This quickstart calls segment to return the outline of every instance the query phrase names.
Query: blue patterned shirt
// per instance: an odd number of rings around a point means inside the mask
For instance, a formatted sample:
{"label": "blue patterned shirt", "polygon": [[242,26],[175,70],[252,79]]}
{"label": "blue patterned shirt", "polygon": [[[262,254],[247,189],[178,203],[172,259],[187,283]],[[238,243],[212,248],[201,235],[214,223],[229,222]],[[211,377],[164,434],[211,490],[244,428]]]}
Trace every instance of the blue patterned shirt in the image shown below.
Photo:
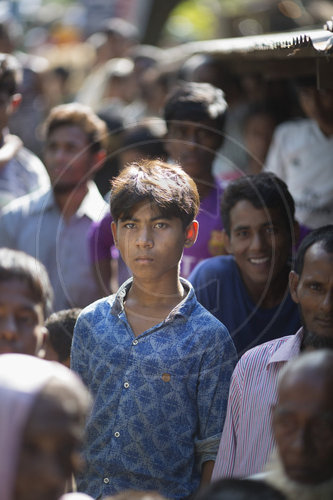
{"label": "blue patterned shirt", "polygon": [[136,337],[129,324],[124,309],[124,299],[131,284],[131,279],[121,286],[117,294],[100,300],[85,308],[79,317],[75,328],[71,358],[72,367],[82,378],[94,396],[94,406],[87,422],[84,455],[87,464],[86,469],[78,478],[78,489],[95,497],[110,495],[128,488],[143,490],[157,490],[169,498],[184,498],[194,492],[199,485],[202,465],[205,461],[215,459],[225,416],[230,379],[236,360],[235,348],[227,330],[220,322],[197,302],[191,283],[181,279],[188,294],[170,313],[164,321],[154,326]]}

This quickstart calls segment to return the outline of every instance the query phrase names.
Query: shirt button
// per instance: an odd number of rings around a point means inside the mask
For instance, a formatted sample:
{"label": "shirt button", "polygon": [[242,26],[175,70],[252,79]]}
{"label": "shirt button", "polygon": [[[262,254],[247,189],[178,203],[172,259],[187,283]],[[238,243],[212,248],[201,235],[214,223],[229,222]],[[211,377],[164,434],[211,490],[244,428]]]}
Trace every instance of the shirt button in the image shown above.
{"label": "shirt button", "polygon": [[124,385],[125,388],[129,388],[129,385],[131,385],[127,382],[125,382]]}
{"label": "shirt button", "polygon": [[114,435],[116,438],[120,437],[120,434],[117,430],[114,434]]}
{"label": "shirt button", "polygon": [[103,479],[103,481],[105,484],[109,484],[110,481],[109,478],[108,479],[107,477]]}
{"label": "shirt button", "polygon": [[137,345],[138,344],[138,340],[134,340],[132,343],[133,345]]}

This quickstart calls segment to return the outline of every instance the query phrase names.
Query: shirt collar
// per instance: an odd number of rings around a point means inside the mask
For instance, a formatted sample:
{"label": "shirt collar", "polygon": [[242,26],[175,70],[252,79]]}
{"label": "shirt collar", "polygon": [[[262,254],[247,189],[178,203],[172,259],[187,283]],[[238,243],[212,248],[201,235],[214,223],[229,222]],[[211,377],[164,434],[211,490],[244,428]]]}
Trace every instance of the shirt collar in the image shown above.
{"label": "shirt collar", "polygon": [[77,211],[76,214],[77,217],[87,216],[89,218],[93,221],[98,221],[104,216],[107,211],[107,204],[102,197],[96,185],[93,181],[89,181],[87,185],[88,191]]}
{"label": "shirt collar", "polygon": [[293,335],[276,350],[269,360],[267,366],[272,363],[286,362],[298,356],[300,352],[301,344],[303,337],[304,333],[303,328],[300,328],[295,335]]}
{"label": "shirt collar", "polygon": [[[183,278],[179,278],[186,292],[186,296],[183,298],[181,302],[174,307],[165,320],[167,322],[172,320],[178,317],[186,319],[191,313],[195,306],[196,300],[194,290],[190,282]],[[108,299],[111,304],[111,314],[118,315],[124,311],[124,300],[132,284],[133,278],[131,277],[125,282],[121,285],[115,297],[113,295]]]}

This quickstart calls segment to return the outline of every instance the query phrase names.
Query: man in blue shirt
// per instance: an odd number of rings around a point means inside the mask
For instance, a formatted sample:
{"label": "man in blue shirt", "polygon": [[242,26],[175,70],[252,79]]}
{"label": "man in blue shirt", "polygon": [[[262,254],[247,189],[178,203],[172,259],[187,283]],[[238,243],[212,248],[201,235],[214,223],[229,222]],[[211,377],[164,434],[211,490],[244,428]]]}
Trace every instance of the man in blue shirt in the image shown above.
{"label": "man in blue shirt", "polygon": [[227,326],[233,339],[239,356],[256,345],[297,331],[300,326],[300,319],[296,304],[291,299],[288,287],[288,279],[292,246],[298,232],[298,226],[294,218],[294,202],[285,183],[273,174],[261,173],[253,176],[243,177],[230,183],[225,191],[221,207],[224,230],[225,247],[231,255],[214,257],[201,262],[188,278],[194,287],[198,301]]}
{"label": "man in blue shirt", "polygon": [[87,307],[79,316],[74,334],[71,363],[74,370],[78,372],[93,394],[95,401],[91,415],[87,423],[86,444],[84,452],[87,468],[78,478],[78,489],[98,498],[126,489],[156,490],[169,498],[179,499],[189,497],[204,482],[209,481],[225,416],[230,377],[235,363],[236,353],[227,329],[198,303],[190,283],[179,277],[179,264],[184,247],[191,246],[196,240],[198,224],[195,218],[199,205],[199,196],[194,182],[180,167],[166,164],[160,161],[147,161],[128,166],[114,181],[111,193],[112,230],[115,243],[133,276],[121,286],[117,294],[100,300]]}

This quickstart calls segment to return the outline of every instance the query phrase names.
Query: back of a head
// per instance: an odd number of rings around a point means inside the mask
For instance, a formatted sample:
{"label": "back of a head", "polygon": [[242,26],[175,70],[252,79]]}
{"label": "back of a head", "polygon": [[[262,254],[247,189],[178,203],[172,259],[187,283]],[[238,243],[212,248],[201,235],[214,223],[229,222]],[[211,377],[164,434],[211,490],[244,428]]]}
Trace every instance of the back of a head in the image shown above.
{"label": "back of a head", "polygon": [[46,269],[43,264],[31,256],[23,252],[6,248],[0,248],[0,281],[9,281],[16,280],[25,282],[28,286],[35,301],[42,304],[45,318],[49,315],[52,310],[53,292]]}
{"label": "back of a head", "polygon": [[315,244],[320,243],[323,249],[328,253],[333,254],[333,224],[329,224],[331,225],[326,225],[313,230],[303,239],[297,251],[297,252],[294,264],[294,269],[297,274],[301,275],[303,270],[304,260],[307,250]]}
{"label": "back of a head", "polygon": [[78,307],[77,308],[69,309],[55,312],[46,320],[45,325],[48,330],[51,344],[58,356],[59,362],[64,362],[70,357],[70,353],[74,329],[77,318],[81,311]]}
{"label": "back of a head", "polygon": [[272,500],[282,500],[286,497],[276,489],[261,481],[257,481],[248,479],[224,478],[217,481],[212,482],[205,488],[199,491],[194,500]]}
{"label": "back of a head", "polygon": [[179,217],[182,221],[184,228],[194,220],[198,212],[199,206],[199,196],[195,183],[184,171],[181,167],[165,163],[159,160],[143,160],[143,161],[129,165],[113,180],[110,200],[111,212],[116,223],[120,218],[126,218],[130,216],[135,206],[144,201],[152,203],[158,207],[161,213],[169,217]]}
{"label": "back of a head", "polygon": [[221,132],[224,125],[227,106],[222,90],[219,89],[207,83],[185,82],[177,87],[167,96],[164,109],[164,117],[168,127],[171,121],[184,121],[203,122],[209,120],[213,121],[215,129]]}
{"label": "back of a head", "polygon": [[47,386],[53,388],[48,397],[52,394],[54,398],[58,398],[60,402],[65,398],[66,404],[73,411],[77,412],[78,418],[84,419],[90,405],[90,396],[80,379],[68,369],[57,363],[50,362],[31,356],[19,354],[2,354],[0,358],[0,459],[1,466],[0,471],[0,500],[12,500],[20,454],[22,450],[22,445],[25,428],[32,410],[37,399]]}
{"label": "back of a head", "polygon": [[221,214],[225,230],[230,236],[230,210],[240,201],[246,200],[250,202],[255,208],[280,209],[281,216],[284,220],[287,228],[290,228],[290,233],[294,222],[295,208],[294,201],[285,182],[275,175],[268,172],[261,172],[260,174],[241,177],[231,182],[227,187],[223,195],[221,207]]}
{"label": "back of a head", "polygon": [[18,87],[22,80],[22,70],[19,62],[14,56],[7,54],[0,53],[0,92],[3,92],[11,96],[18,92]]}

